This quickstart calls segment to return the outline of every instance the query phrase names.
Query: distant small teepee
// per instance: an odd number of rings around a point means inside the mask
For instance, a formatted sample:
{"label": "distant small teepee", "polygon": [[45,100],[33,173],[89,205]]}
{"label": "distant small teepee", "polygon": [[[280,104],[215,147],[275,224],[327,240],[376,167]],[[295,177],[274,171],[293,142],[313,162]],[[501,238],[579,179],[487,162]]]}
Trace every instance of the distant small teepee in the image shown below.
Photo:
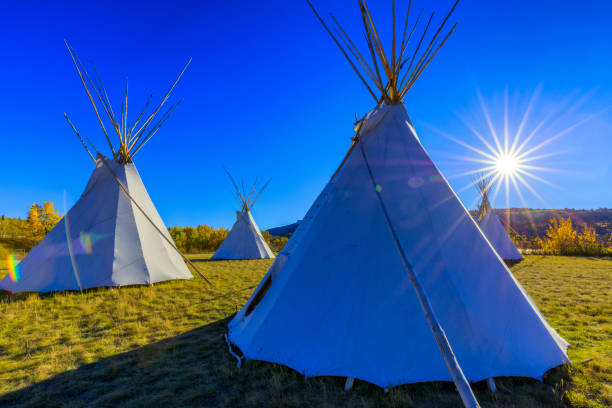
{"label": "distant small teepee", "polygon": [[[8,276],[0,281],[0,289],[15,292],[35,291],[42,292],[61,290],[79,290],[96,287],[147,284],[174,279],[189,279],[193,277],[183,261],[191,262],[179,252],[148,194],[132,160],[134,156],[160,128],[174,110],[178,103],[169,108],[156,123],[152,121],[166,101],[187,66],[183,70],[161,102],[148,116],[144,116],[148,103],[133,124],[127,125],[127,83],[125,97],[119,121],[115,116],[106,91],[99,76],[93,81],[71,47],[66,43],[72,59],[102,128],[112,154],[112,160],[102,155],[88,138],[89,148],[66,114],[66,119],[96,165],[84,191],[79,199],[63,218],[47,235],[20,263],[21,275],[19,280]],[[101,105],[118,137],[119,145],[113,145],[94,100],[90,88]],[[142,118],[146,118],[140,127],[136,127]]]}
{"label": "distant small teepee", "polygon": [[516,262],[522,260],[523,258],[520,252],[514,244],[494,211],[488,199],[488,193],[492,184],[492,178],[482,174],[477,177],[474,182],[482,196],[480,204],[477,211],[476,218],[478,224],[490,243],[501,258],[506,261]]}
{"label": "distant small teepee", "polygon": [[227,173],[236,191],[235,197],[241,206],[241,210],[236,212],[236,221],[233,226],[228,235],[211,259],[228,259],[233,260],[275,258],[274,255],[264,239],[250,211],[267,186],[269,181],[256,193],[257,183],[256,181],[248,194],[242,184],[242,189],[240,189],[231,175]]}

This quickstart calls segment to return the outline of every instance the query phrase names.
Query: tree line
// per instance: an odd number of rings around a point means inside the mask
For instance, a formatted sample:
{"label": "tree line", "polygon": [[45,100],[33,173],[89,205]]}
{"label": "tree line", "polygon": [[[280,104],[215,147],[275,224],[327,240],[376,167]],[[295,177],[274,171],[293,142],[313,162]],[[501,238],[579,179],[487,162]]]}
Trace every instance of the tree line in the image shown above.
{"label": "tree line", "polygon": [[[28,207],[27,218],[23,219],[0,216],[0,252],[4,253],[18,250],[28,251],[42,240],[55,226],[62,218],[51,200],[40,204],[35,203]],[[230,231],[224,227],[216,228],[206,225],[199,225],[195,227],[187,226],[169,228],[169,232],[178,248],[185,253],[216,251]],[[274,237],[266,231],[262,231],[262,235],[273,251],[280,251],[289,238],[283,237]]]}
{"label": "tree line", "polygon": [[8,250],[7,248],[18,249],[28,251],[42,240],[55,226],[62,218],[51,200],[40,204],[34,203],[28,207],[27,219],[13,218],[8,218],[3,215],[0,218],[0,245],[4,247],[4,252]]}
{"label": "tree line", "polygon": [[[174,226],[168,230],[179,250],[186,253],[193,252],[209,252],[216,251],[229,233],[228,229],[221,227],[217,229],[211,226],[205,225],[199,225],[196,227],[187,226],[183,227]],[[289,239],[285,237],[278,237],[272,236],[268,231],[262,231],[262,236],[273,251],[279,252]]]}
{"label": "tree line", "polygon": [[494,212],[503,223],[511,226],[510,230],[515,234],[524,235],[532,241],[537,237],[545,237],[549,228],[551,219],[556,219],[559,221],[570,218],[574,226],[577,230],[581,230],[586,226],[594,228],[597,235],[597,240],[605,246],[612,232],[612,209],[607,208],[603,208],[588,210],[566,209],[542,209],[520,208],[511,208],[507,209],[495,209]]}
{"label": "tree line", "polygon": [[548,227],[544,236],[540,237],[531,238],[524,234],[511,234],[511,237],[517,247],[537,253],[549,255],[602,256],[612,256],[612,234],[604,239],[596,233],[595,229],[592,225],[584,224],[581,231],[574,228],[571,217],[557,219],[559,218],[550,218]]}
{"label": "tree line", "polygon": [[[612,256],[612,234],[600,235],[594,226],[584,223],[579,228],[575,228],[572,217],[567,218],[559,217],[550,218],[545,233],[540,236],[535,236],[524,233],[517,233],[515,229],[509,232],[510,236],[518,248],[530,252],[553,255]],[[62,218],[51,200],[40,204],[34,204],[28,206],[27,219],[0,217],[0,254],[20,249],[26,252],[42,240],[45,236]],[[187,253],[216,251],[230,231],[222,227],[217,228],[206,225],[199,225],[195,227],[188,226],[182,227],[175,226],[169,229],[169,233],[180,250]],[[272,236],[268,231],[262,231],[262,236],[273,251],[279,252],[288,241],[288,237],[280,237]]]}

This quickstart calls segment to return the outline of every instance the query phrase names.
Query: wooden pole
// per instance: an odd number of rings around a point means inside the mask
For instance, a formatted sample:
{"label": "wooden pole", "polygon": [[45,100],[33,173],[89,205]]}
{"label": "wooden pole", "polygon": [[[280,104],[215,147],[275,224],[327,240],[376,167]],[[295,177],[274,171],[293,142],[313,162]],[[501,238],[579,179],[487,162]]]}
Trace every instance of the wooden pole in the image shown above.
{"label": "wooden pole", "polygon": [[466,408],[478,408],[480,407],[473,393],[468,381],[464,375],[443,329],[436,318],[434,311],[425,292],[417,278],[413,270],[411,265],[408,261],[392,224],[381,194],[376,188],[377,184],[368,162],[362,142],[358,140],[362,156],[364,160],[376,194],[390,232],[400,255],[401,260],[415,291],[423,312],[440,350],[442,357],[460,396]]}
{"label": "wooden pole", "polygon": [[189,65],[192,59],[191,57],[183,69],[162,100],[158,106],[134,135],[135,139],[130,148],[137,142],[158,112],[168,99],[172,91],[178,82]]}
{"label": "wooden pole", "polygon": [[256,197],[255,197],[249,205],[248,209],[250,210],[254,205],[256,203],[258,199],[269,184],[271,180],[270,178],[263,186],[260,190]]}
{"label": "wooden pole", "polygon": [[74,126],[70,120],[65,112],[63,114],[77,136],[81,142],[87,152],[95,163],[96,160],[95,159],[86,145],[79,133]]}
{"label": "wooden pole", "polygon": [[116,153],[111,142],[99,113],[97,107],[91,94],[86,84],[85,80],[77,63],[78,58],[69,44],[66,39],[64,40],[71,57],[76,68],[83,85],[89,97],[91,103],[93,107],[106,138],[114,157],[116,158]]}
{"label": "wooden pole", "polygon": [[[311,8],[320,22],[341,51],[362,82],[375,100],[378,101],[378,99],[375,94],[370,87],[367,82],[363,77],[360,72],[354,64],[350,57],[347,54],[344,49],[330,30],[325,23],[309,0],[306,0],[308,4]],[[383,81],[378,81],[381,83]]]}

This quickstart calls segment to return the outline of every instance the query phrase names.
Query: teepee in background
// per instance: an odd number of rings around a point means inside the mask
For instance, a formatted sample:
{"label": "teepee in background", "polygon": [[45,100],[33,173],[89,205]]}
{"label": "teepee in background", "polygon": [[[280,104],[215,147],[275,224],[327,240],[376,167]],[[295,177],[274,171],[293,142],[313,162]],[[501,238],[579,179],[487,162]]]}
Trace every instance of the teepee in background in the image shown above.
{"label": "teepee in background", "polygon": [[492,182],[492,178],[481,174],[474,182],[481,195],[481,201],[477,210],[476,219],[482,231],[498,254],[503,260],[513,262],[519,261],[523,259],[522,255],[512,241],[499,219],[496,215],[488,199],[488,195]]}
{"label": "teepee in background", "polygon": [[345,376],[349,387],[355,377],[385,387],[424,381],[454,381],[465,406],[478,407],[469,383],[497,376],[523,376],[540,378],[546,370],[569,361],[566,352],[567,343],[549,326],[532,301],[499,258],[420,143],[402,100],[454,29],[441,34],[454,7],[428,42],[424,40],[432,19],[414,44],[414,52],[407,51],[417,23],[408,31],[408,14],[402,35],[393,37],[391,52],[386,52],[364,0],[359,1],[370,59],[368,63],[339,24],[336,38],[317,14],[378,105],[357,124],[348,153],[244,307],[230,321],[228,339],[248,359],[273,362],[289,366],[305,376]]}
{"label": "teepee in background", "polygon": [[[66,118],[95,164],[95,168],[81,197],[47,236],[20,262],[21,278],[16,281],[7,276],[0,283],[0,289],[16,292],[34,291],[41,292],[60,290],[79,290],[96,287],[145,284],[174,279],[188,279],[193,278],[182,258],[189,262],[178,250],[149,196],[133,162],[133,158],[169,117],[179,103],[173,105],[154,123],[154,118],[166,101],[187,66],[183,70],[161,102],[149,115],[143,117],[148,103],[132,125],[127,123],[127,86],[120,120],[116,118],[104,87],[99,76],[92,80],[71,47],[66,44],[99,121],[112,154],[112,159],[103,156],[88,139],[91,150],[65,114]],[[118,145],[113,144],[98,110],[91,89],[100,103],[119,141]],[[139,128],[140,118],[144,119]]]}
{"label": "teepee in background", "polygon": [[274,255],[264,239],[250,211],[267,186],[269,181],[257,192],[257,180],[248,194],[244,188],[243,184],[241,190],[228,171],[227,173],[236,191],[235,197],[241,207],[241,211],[236,211],[236,221],[225,240],[222,243],[211,259],[227,259],[234,260],[274,258]]}

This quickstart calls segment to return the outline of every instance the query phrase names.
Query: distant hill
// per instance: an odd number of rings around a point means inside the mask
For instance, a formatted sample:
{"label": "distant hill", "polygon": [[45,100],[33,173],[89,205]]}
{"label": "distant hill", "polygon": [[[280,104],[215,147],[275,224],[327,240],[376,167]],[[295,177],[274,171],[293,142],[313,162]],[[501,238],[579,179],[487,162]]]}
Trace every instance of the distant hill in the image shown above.
{"label": "distant hill", "polygon": [[287,225],[268,229],[267,232],[274,236],[281,237],[290,237],[293,232],[297,229],[298,226],[300,221],[297,221],[297,222]]}
{"label": "distant hill", "polygon": [[[540,209],[518,208],[512,208],[510,209],[494,209],[496,214],[505,225],[509,216],[511,228],[517,233],[521,235],[525,235],[531,239],[544,236],[548,227],[550,219],[555,218],[565,218],[570,217],[576,228],[581,230],[584,225],[589,225],[594,226],[599,237],[603,240],[608,240],[612,231],[612,209],[604,208],[593,210],[559,209]],[[267,230],[271,235],[289,237],[297,227],[299,222],[278,227]]]}
{"label": "distant hill", "polygon": [[518,208],[511,208],[509,209],[494,209],[496,214],[505,225],[509,219],[511,228],[517,233],[532,238],[538,236],[543,237],[548,227],[550,219],[555,218],[560,219],[570,217],[576,229],[581,230],[586,224],[594,227],[598,236],[603,240],[608,239],[612,233],[612,209],[604,208],[593,210],[559,209],[540,209]]}

